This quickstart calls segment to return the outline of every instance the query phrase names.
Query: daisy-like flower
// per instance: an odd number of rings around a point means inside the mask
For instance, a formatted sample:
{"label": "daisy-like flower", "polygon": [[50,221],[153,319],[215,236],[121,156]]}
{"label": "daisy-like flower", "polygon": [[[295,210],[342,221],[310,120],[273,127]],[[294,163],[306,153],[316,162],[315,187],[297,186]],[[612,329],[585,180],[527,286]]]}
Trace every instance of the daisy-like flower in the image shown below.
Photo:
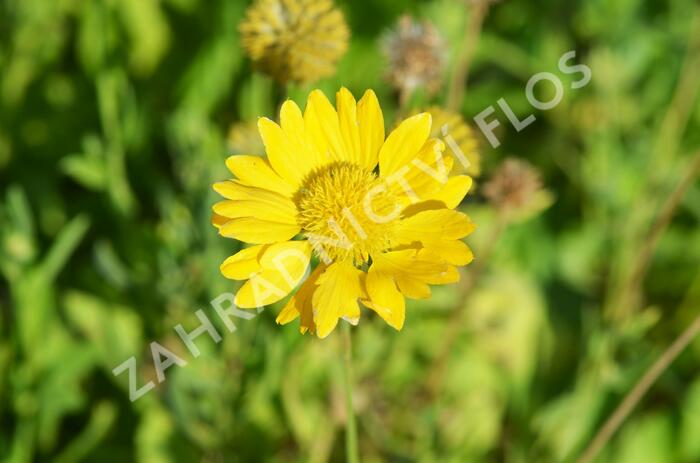
{"label": "daisy-like flower", "polygon": [[403,94],[410,95],[418,88],[422,87],[432,94],[439,90],[442,83],[442,75],[445,62],[445,45],[442,37],[434,26],[427,20],[419,22],[408,16],[402,16],[396,28],[388,33],[383,39],[383,51],[388,63],[387,79],[393,87]]}
{"label": "daisy-like flower", "polygon": [[447,151],[453,154],[456,159],[455,172],[466,173],[473,177],[478,177],[481,172],[481,156],[479,150],[479,145],[472,129],[460,114],[437,106],[431,106],[426,111],[432,115],[432,129],[429,137],[438,138],[447,144]]}
{"label": "daisy-like flower", "polygon": [[289,81],[310,82],[334,74],[336,64],[346,51],[349,35],[349,30],[342,14],[333,4],[332,0],[256,0],[247,11],[246,17],[239,27],[243,47],[255,66],[281,83]]}
{"label": "daisy-like flower", "polygon": [[449,176],[455,159],[444,153],[445,143],[429,137],[432,117],[425,112],[406,119],[385,139],[383,115],[374,92],[368,90],[358,103],[345,87],[336,94],[336,109],[318,89],[310,93],[304,112],[292,101],[285,101],[280,110],[280,125],[264,117],[257,123],[266,148],[267,158],[244,155],[228,157],[227,164],[235,179],[214,184],[214,189],[226,199],[214,205],[213,222],[223,236],[252,244],[221,264],[222,275],[235,280],[246,280],[234,298],[240,308],[255,308],[281,301],[301,282],[314,256],[320,261],[279,314],[276,321],[282,325],[300,317],[301,332],[314,332],[321,338],[328,336],[341,318],[356,324],[360,316],[359,301],[399,331],[405,320],[405,298],[429,298],[431,285],[451,283],[460,279],[456,267],[471,262],[473,253],[461,239],[475,228],[467,215],[454,210],[471,187],[472,179],[466,175]]}

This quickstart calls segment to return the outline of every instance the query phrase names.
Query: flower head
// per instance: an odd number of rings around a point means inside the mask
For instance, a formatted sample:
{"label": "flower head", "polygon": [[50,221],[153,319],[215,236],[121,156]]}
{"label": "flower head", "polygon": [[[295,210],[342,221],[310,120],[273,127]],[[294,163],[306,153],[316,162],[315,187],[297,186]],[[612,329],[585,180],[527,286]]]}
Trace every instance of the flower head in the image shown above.
{"label": "flower head", "polygon": [[276,322],[283,324],[300,317],[301,331],[316,332],[320,338],[328,335],[342,318],[354,323],[360,319],[359,302],[378,313],[390,326],[401,330],[405,316],[405,298],[429,298],[431,285],[455,282],[459,277],[456,267],[471,262],[473,253],[461,240],[475,228],[467,215],[454,210],[470,188],[472,179],[465,175],[449,176],[454,160],[444,152],[444,142],[430,138],[431,116],[425,112],[406,119],[386,139],[382,113],[374,92],[368,90],[359,102],[344,87],[336,94],[336,109],[318,89],[310,93],[304,112],[292,101],[285,101],[280,110],[280,125],[262,117],[258,124],[268,157],[231,156],[226,162],[235,179],[214,184],[214,189],[226,199],[215,204],[213,222],[221,235],[253,244],[229,258],[220,266],[224,277],[246,281],[234,297],[239,308],[256,308],[284,299],[302,280],[314,255],[320,261],[280,313]]}
{"label": "flower head", "polygon": [[455,172],[465,172],[474,177],[478,177],[481,172],[481,157],[478,142],[472,129],[460,114],[437,106],[433,106],[425,110],[432,115],[432,128],[430,136],[442,140],[447,146],[446,150],[454,155],[456,159]]}
{"label": "flower head", "polygon": [[483,187],[483,194],[495,208],[510,219],[523,219],[540,212],[548,207],[553,201],[551,193],[543,188],[540,173],[536,168],[526,161],[508,157],[496,170],[491,178]]}
{"label": "flower head", "polygon": [[240,26],[242,45],[256,67],[269,74],[278,81],[311,82],[334,73],[336,63],[347,49],[349,31],[342,14],[333,4],[332,0],[256,0],[248,10],[245,19]]}
{"label": "flower head", "polygon": [[435,27],[427,20],[419,22],[408,16],[403,16],[399,21],[397,27],[386,35],[383,42],[383,50],[388,63],[388,69],[387,78],[393,87],[405,94],[412,94],[418,87],[423,87],[431,94],[440,89],[445,60],[444,51],[444,41]]}

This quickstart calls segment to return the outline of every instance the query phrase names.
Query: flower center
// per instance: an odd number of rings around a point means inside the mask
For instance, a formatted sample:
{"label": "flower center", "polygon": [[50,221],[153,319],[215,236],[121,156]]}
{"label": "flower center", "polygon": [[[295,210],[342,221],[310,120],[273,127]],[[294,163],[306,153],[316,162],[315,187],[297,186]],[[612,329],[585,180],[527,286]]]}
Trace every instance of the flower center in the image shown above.
{"label": "flower center", "polygon": [[351,261],[356,265],[367,263],[371,254],[385,250],[390,246],[393,224],[398,215],[398,204],[394,197],[388,190],[384,182],[372,172],[356,164],[343,161],[326,165],[310,173],[294,196],[298,211],[297,220],[307,238],[312,245],[317,255],[327,264],[334,261]]}

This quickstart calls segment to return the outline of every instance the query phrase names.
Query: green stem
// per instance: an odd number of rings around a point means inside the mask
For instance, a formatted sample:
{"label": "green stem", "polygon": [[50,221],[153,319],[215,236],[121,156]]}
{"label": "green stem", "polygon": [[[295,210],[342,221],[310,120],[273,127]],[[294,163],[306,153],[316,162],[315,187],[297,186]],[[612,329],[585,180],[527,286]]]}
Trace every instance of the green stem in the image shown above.
{"label": "green stem", "polygon": [[342,323],[343,335],[344,356],[343,363],[343,379],[345,388],[346,410],[346,428],[345,432],[346,442],[346,459],[348,463],[359,463],[358,437],[357,426],[354,410],[353,401],[353,387],[352,364],[352,350],[351,327],[349,323]]}

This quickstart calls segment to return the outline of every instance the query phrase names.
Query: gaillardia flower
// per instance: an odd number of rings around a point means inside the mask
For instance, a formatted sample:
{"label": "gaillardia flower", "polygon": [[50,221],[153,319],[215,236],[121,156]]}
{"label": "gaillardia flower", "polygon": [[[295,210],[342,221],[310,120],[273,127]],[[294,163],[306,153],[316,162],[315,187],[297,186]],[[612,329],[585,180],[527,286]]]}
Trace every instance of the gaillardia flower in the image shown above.
{"label": "gaillardia flower", "polygon": [[332,0],[256,0],[247,11],[246,17],[239,27],[243,47],[257,68],[267,73],[280,82],[294,81],[305,83],[334,74],[336,63],[346,51],[349,35],[349,31],[342,14],[333,4]]}
{"label": "gaillardia flower", "polygon": [[213,222],[223,236],[252,244],[224,261],[220,269],[227,278],[245,281],[234,298],[240,308],[256,308],[283,300],[301,282],[314,256],[320,261],[279,314],[276,321],[282,325],[300,317],[301,332],[311,331],[324,338],[333,330],[341,317],[355,324],[360,318],[360,302],[398,330],[403,327],[405,316],[405,297],[417,299],[430,297],[430,285],[451,283],[460,279],[456,267],[471,262],[473,253],[461,239],[475,229],[468,216],[454,209],[470,189],[472,178],[466,175],[449,176],[455,159],[444,153],[445,144],[430,137],[431,115],[425,112],[406,119],[385,139],[383,115],[374,92],[368,90],[358,103],[345,87],[336,94],[336,109],[318,89],[310,93],[303,115],[296,103],[287,100],[280,109],[280,126],[267,118],[259,119],[258,125],[268,157],[241,155],[228,157],[226,164],[236,179],[216,183],[213,188],[226,199],[214,205]]}

